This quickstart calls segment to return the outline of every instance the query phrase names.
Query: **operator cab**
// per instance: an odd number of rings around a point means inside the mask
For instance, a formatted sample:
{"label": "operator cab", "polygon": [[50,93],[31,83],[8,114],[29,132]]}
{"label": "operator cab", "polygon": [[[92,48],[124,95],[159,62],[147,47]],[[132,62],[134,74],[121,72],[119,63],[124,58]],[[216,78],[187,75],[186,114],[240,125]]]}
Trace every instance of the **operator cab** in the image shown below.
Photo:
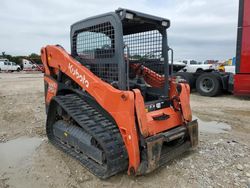
{"label": "operator cab", "polygon": [[[73,57],[92,71],[96,75],[103,80],[109,83],[114,87],[121,90],[125,90],[140,89],[145,101],[151,101],[160,99],[163,96],[167,97],[169,88],[168,82],[169,70],[168,60],[167,29],[170,25],[170,20],[126,9],[120,8],[114,12],[104,14],[79,21],[71,26],[71,52]],[[154,88],[147,84],[141,75],[139,77],[131,67],[133,64],[142,65],[165,77],[164,88]]]}

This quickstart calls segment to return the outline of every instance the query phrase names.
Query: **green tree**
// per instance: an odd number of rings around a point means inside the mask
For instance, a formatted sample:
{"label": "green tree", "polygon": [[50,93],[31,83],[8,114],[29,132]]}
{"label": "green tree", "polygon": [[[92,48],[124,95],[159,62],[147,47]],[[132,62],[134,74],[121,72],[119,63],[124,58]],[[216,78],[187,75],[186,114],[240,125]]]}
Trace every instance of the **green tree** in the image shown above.
{"label": "green tree", "polygon": [[38,64],[42,64],[41,58],[40,55],[39,55],[35,53],[31,53],[28,57],[28,59],[32,60],[33,61]]}

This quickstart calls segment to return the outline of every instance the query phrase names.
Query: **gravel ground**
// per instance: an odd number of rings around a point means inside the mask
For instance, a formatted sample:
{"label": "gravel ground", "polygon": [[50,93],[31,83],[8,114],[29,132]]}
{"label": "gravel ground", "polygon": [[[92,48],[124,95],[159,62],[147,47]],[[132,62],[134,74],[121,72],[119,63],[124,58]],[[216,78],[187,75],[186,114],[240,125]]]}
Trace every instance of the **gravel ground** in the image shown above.
{"label": "gravel ground", "polygon": [[166,166],[159,169],[149,175],[137,177],[129,177],[125,172],[117,175],[105,181],[100,180],[90,173],[76,161],[53,147],[48,141],[46,137],[44,128],[46,116],[45,117],[42,74],[32,74],[16,73],[12,74],[0,73],[0,166],[0,188],[15,187],[71,187],[75,188],[82,187],[187,187],[250,187],[250,139],[249,135],[250,131],[250,98],[239,98],[229,95],[213,98],[202,97],[196,94],[191,94],[191,104],[194,115],[199,118],[198,122],[201,127],[200,138],[200,143],[197,149],[184,154],[171,162]]}

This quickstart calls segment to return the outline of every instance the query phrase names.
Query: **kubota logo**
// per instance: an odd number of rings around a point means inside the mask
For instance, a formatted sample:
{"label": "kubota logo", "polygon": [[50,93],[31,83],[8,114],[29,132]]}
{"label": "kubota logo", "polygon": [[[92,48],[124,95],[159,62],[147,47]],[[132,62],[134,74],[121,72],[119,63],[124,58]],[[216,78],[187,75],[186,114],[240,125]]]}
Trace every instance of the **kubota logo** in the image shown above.
{"label": "kubota logo", "polygon": [[52,93],[56,93],[56,89],[57,85],[54,83],[49,83],[48,90],[48,92]]}
{"label": "kubota logo", "polygon": [[82,83],[88,88],[89,86],[89,81],[86,79],[84,73],[82,76],[78,71],[78,69],[73,67],[74,66],[69,63],[68,67],[70,71],[71,74]]}

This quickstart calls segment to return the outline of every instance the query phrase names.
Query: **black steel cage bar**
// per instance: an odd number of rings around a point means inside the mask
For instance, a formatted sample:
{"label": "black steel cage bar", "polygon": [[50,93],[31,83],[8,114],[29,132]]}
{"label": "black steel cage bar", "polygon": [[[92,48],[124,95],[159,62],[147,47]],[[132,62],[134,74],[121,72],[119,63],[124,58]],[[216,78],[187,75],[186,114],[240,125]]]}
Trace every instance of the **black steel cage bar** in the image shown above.
{"label": "black steel cage bar", "polygon": [[164,59],[163,58],[164,64],[164,73],[165,81],[163,95],[164,96],[168,97],[169,95],[169,79],[168,81],[169,75],[169,66],[168,49],[167,32],[166,30],[162,30],[161,33],[162,31],[162,42],[163,46],[162,47],[162,51]]}
{"label": "black steel cage bar", "polygon": [[112,13],[108,13],[83,20],[76,23],[71,26],[71,55],[75,58],[81,63],[87,66],[92,72],[105,81],[117,87],[122,90],[126,90],[126,84],[125,65],[123,55],[123,38],[122,25],[120,19],[117,14],[110,12]]}

